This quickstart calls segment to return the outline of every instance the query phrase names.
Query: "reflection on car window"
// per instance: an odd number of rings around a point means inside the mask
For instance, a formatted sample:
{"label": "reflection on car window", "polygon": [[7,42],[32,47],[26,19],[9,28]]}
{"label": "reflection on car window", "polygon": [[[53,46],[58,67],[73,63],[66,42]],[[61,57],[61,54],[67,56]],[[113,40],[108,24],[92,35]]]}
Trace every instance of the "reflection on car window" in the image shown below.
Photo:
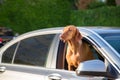
{"label": "reflection on car window", "polygon": [[107,36],[106,38],[105,36],[105,40],[115,49],[116,49],[116,52],[117,50],[120,55],[120,36]]}
{"label": "reflection on car window", "polygon": [[4,53],[2,57],[2,62],[9,63],[13,62],[12,61],[13,56],[17,45],[19,43],[17,43],[13,45],[7,49]]}
{"label": "reflection on car window", "polygon": [[[47,35],[44,35],[36,36],[25,39],[21,41],[20,40],[20,44],[16,52],[16,54],[14,62],[16,64],[23,64],[28,65],[41,66],[45,66],[46,60],[47,60],[47,56],[49,51],[50,46],[54,38],[55,34],[51,34]],[[4,52],[3,61],[4,62],[8,62],[5,57],[9,55],[10,52],[9,51],[10,47],[6,52],[5,54]],[[14,52],[13,50],[12,54]],[[12,45],[11,48],[13,47]]]}

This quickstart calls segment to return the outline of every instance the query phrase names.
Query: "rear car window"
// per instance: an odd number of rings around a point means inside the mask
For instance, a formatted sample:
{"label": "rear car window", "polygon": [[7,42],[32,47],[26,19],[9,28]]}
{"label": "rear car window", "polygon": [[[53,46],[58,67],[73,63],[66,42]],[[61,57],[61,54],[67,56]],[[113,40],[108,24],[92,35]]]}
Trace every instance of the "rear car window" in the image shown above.
{"label": "rear car window", "polygon": [[9,47],[3,54],[2,61],[3,63],[18,64],[28,65],[39,66],[45,66],[46,62],[50,47],[55,36],[55,34],[48,34],[46,35],[41,35],[32,37],[22,40],[19,42]]}

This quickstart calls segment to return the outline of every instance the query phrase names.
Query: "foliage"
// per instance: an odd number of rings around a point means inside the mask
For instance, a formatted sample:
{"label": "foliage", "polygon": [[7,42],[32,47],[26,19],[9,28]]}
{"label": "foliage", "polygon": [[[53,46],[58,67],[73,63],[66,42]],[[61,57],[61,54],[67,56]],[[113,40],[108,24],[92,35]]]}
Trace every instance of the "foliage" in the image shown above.
{"label": "foliage", "polygon": [[24,32],[36,29],[50,27],[58,26],[62,26],[67,24],[69,23],[65,21],[67,21],[69,17],[68,17],[70,14],[70,4],[68,0],[51,0],[53,1],[49,0],[7,0],[1,5],[0,6],[0,26],[6,26],[11,28],[15,31],[20,33],[24,33]]}
{"label": "foliage", "polygon": [[111,6],[115,6],[116,5],[115,0],[107,0],[107,5]]}
{"label": "foliage", "polygon": [[2,26],[11,28],[12,30],[21,34],[22,33],[37,29],[43,28],[56,27],[64,26],[70,24],[74,24],[80,26],[120,26],[120,13],[119,6],[117,7],[98,7],[100,8],[78,11],[74,11],[71,5],[73,5],[73,3],[71,3],[75,1],[67,0],[3,0],[5,1],[0,4],[0,27]]}
{"label": "foliage", "polygon": [[120,24],[120,14],[119,16],[120,12],[120,9],[119,11],[120,7],[120,6],[116,7],[111,7],[113,6],[109,7],[105,7],[99,8],[88,10],[83,10],[79,11],[81,10],[77,11],[71,12],[71,20],[70,18],[71,22],[69,23],[79,26],[118,26],[119,28]]}
{"label": "foliage", "polygon": [[108,5],[104,2],[98,1],[93,1],[88,5],[88,9],[92,9],[101,7],[106,6]]}

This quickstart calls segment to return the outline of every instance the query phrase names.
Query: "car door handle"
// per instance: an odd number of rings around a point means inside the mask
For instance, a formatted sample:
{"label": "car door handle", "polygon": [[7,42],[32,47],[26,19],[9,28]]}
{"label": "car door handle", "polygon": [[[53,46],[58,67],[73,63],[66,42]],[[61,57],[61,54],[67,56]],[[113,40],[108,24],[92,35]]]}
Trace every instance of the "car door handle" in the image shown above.
{"label": "car door handle", "polygon": [[54,73],[52,74],[51,74],[48,76],[49,80],[62,80],[62,76],[60,74]]}
{"label": "car door handle", "polygon": [[7,67],[1,66],[0,67],[0,72],[5,72],[6,68]]}

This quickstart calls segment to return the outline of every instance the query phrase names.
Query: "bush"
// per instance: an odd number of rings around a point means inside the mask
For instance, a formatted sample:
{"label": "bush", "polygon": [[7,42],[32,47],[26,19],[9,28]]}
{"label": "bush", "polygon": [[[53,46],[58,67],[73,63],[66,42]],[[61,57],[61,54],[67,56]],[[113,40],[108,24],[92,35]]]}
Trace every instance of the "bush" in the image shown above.
{"label": "bush", "polygon": [[107,5],[111,6],[115,6],[116,5],[115,0],[107,0]]}
{"label": "bush", "polygon": [[22,33],[33,30],[41,28],[45,28],[49,27],[60,26],[67,25],[68,23],[70,12],[70,4],[69,0],[51,0],[53,1],[49,0],[7,0],[1,5],[0,6],[0,15],[1,17],[0,22],[0,26],[10,27],[12,29],[17,32]]}
{"label": "bush", "polygon": [[108,5],[104,2],[98,1],[93,1],[88,5],[88,9],[93,9],[105,6],[106,6]]}
{"label": "bush", "polygon": [[119,11],[120,7],[120,6],[116,7],[103,7],[94,9],[88,10],[75,11],[71,12],[71,20],[70,18],[71,22],[69,23],[79,26],[120,26],[120,14],[119,16],[120,12],[120,9]]}
{"label": "bush", "polygon": [[1,4],[0,5],[0,26],[8,27],[12,29],[14,31],[20,34],[26,32],[37,29],[44,28],[52,27],[63,26],[70,24],[72,24],[80,26],[120,26],[120,9],[119,11],[120,6],[116,7],[102,7],[94,9],[85,10],[79,11],[73,11],[71,8],[72,1],[70,0],[3,0],[5,1]]}

